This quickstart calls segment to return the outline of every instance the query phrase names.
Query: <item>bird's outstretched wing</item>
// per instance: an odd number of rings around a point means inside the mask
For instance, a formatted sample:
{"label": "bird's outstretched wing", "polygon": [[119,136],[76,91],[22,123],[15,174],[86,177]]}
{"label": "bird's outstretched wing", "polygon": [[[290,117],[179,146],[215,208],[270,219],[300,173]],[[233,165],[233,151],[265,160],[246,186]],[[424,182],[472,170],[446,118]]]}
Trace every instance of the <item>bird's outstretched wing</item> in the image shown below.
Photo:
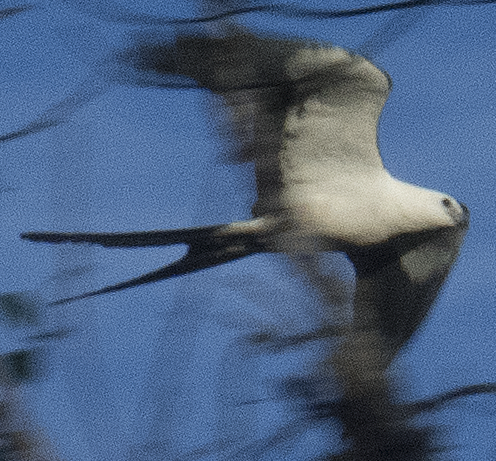
{"label": "bird's outstretched wing", "polygon": [[458,256],[465,235],[469,224],[469,210],[462,204],[464,214],[457,226],[438,230],[426,231],[420,234],[404,235],[393,240],[386,246],[350,251],[349,256],[356,269],[356,289],[354,297],[354,306],[355,326],[361,330],[378,330],[386,345],[389,355],[386,359],[389,363],[401,348],[409,341],[427,315]]}
{"label": "bird's outstretched wing", "polygon": [[152,40],[147,36],[138,41],[120,56],[123,61],[140,71],[156,73],[163,75],[177,74],[195,80],[199,86],[221,97],[225,107],[219,111],[219,101],[214,102],[211,114],[226,142],[225,156],[231,162],[255,162],[258,203],[264,202],[264,206],[255,205],[254,214],[261,217],[267,210],[277,208],[278,193],[281,189],[281,177],[279,167],[279,156],[283,143],[283,133],[287,107],[290,102],[291,86],[285,68],[287,61],[298,49],[307,46],[305,42],[296,40],[281,40],[253,35],[239,28],[238,33],[220,37],[211,37],[195,35],[179,35],[174,44],[158,39]]}
{"label": "bird's outstretched wing", "polygon": [[360,333],[372,332],[381,338],[382,345],[381,350],[383,363],[389,364],[400,350],[418,330],[433,305],[457,258],[469,224],[469,210],[463,205],[464,216],[456,227],[427,231],[419,234],[403,235],[391,240],[386,244],[358,247],[342,246],[355,268],[355,287],[354,294],[345,281],[336,274],[323,272],[321,262],[317,254],[302,255],[292,260],[318,293],[325,305],[332,308],[332,321],[344,326],[351,320],[349,316],[348,303],[353,300],[353,329]]}
{"label": "bird's outstretched wing", "polygon": [[106,293],[110,293],[145,284],[155,282],[218,265],[261,251],[260,243],[263,236],[271,232],[271,224],[266,220],[256,219],[226,225],[212,226],[164,231],[160,230],[147,232],[113,233],[69,233],[47,232],[30,232],[20,235],[25,239],[38,242],[57,243],[84,243],[97,244],[107,247],[135,247],[160,246],[178,244],[186,244],[190,248],[184,257],[173,263],[133,279],[97,290],[66,298],[53,302],[49,305],[58,305]]}
{"label": "bird's outstretched wing", "polygon": [[236,161],[254,161],[257,191],[257,201],[252,210],[256,217],[288,208],[281,194],[291,195],[291,185],[311,182],[314,186],[324,178],[330,184],[343,168],[328,160],[367,167],[382,169],[382,163],[376,144],[377,120],[390,91],[390,78],[365,59],[339,48],[301,40],[285,40],[257,36],[240,30],[237,34],[220,37],[179,35],[173,45],[167,42],[138,42],[121,56],[124,61],[142,71],[151,71],[161,74],[177,74],[194,79],[199,86],[221,96],[228,110],[222,112],[221,126],[230,138],[228,145],[234,146],[230,155]]}

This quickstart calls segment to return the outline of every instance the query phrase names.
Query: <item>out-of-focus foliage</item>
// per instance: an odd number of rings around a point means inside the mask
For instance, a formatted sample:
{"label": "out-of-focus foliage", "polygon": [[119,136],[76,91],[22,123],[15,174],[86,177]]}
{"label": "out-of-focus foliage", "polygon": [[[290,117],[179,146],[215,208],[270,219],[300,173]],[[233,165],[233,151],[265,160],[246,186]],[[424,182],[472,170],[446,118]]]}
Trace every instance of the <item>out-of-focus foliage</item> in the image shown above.
{"label": "out-of-focus foliage", "polygon": [[32,349],[26,349],[14,351],[0,356],[2,372],[0,376],[1,383],[5,385],[19,385],[34,380],[40,376],[40,365],[42,362],[42,352],[37,348]]}
{"label": "out-of-focus foliage", "polygon": [[0,294],[0,310],[3,320],[14,327],[35,325],[38,321],[38,303],[33,297],[21,292],[14,292]]}

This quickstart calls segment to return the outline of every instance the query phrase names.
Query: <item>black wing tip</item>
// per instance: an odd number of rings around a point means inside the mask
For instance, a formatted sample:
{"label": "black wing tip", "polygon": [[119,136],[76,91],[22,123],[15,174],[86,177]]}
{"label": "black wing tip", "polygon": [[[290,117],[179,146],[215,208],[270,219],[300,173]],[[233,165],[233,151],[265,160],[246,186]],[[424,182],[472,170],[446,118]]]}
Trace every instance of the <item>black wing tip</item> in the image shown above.
{"label": "black wing tip", "polygon": [[4,8],[5,9],[0,10],[0,19],[4,19],[13,15],[28,11],[36,7],[32,4],[25,4],[27,5],[16,6]]}

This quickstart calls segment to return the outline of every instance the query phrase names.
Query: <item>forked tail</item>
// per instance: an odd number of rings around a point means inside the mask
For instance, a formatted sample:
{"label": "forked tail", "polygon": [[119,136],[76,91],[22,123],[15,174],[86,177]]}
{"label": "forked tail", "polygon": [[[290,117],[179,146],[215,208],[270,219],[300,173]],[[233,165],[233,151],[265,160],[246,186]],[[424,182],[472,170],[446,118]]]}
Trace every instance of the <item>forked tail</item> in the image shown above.
{"label": "forked tail", "polygon": [[21,238],[37,242],[58,243],[86,243],[97,244],[108,247],[132,247],[163,246],[177,244],[186,244],[189,248],[185,256],[173,263],[138,277],[93,291],[55,301],[48,305],[58,305],[102,294],[109,293],[182,275],[222,264],[263,251],[263,236],[269,233],[272,227],[265,218],[260,218],[223,225],[173,230],[163,230],[123,233],[69,233],[47,232],[30,232],[21,234]]}

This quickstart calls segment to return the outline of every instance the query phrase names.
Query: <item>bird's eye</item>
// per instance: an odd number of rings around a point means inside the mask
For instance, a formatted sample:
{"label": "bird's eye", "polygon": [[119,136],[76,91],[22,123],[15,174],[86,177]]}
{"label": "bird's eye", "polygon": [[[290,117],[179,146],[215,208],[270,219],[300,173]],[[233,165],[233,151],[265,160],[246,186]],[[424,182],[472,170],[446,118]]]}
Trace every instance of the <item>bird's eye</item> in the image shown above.
{"label": "bird's eye", "polygon": [[452,201],[448,198],[443,198],[441,202],[444,207],[448,209],[451,209],[453,206]]}

